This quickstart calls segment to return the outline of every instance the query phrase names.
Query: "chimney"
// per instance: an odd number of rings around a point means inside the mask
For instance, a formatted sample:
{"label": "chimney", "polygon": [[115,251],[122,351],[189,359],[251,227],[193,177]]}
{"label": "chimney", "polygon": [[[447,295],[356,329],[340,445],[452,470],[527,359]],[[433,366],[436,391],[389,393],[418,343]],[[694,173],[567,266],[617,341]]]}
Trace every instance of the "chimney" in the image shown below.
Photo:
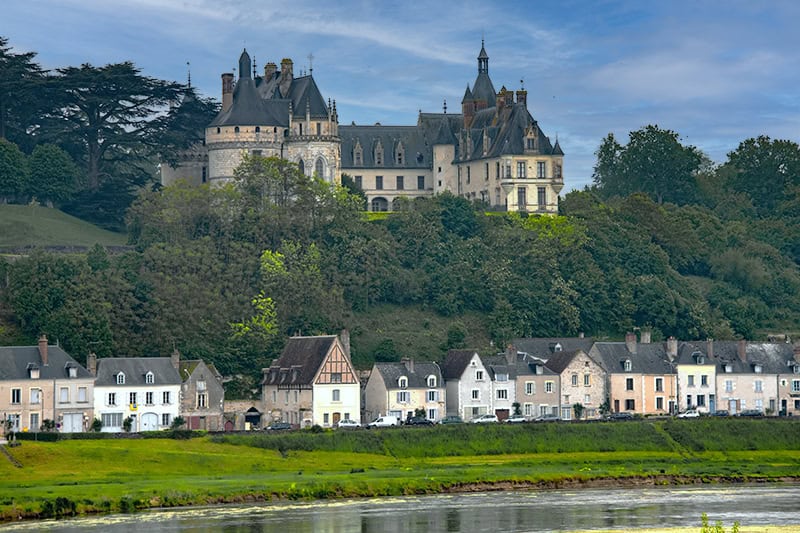
{"label": "chimney", "polygon": [[674,336],[667,339],[667,355],[670,361],[673,361],[677,356],[678,349],[678,345],[677,341]]}
{"label": "chimney", "polygon": [[505,105],[505,94],[506,90],[503,86],[496,96],[496,105],[498,113],[502,112]]}
{"label": "chimney", "polygon": [[293,77],[293,61],[288,58],[284,58],[281,62],[281,76],[285,79],[291,80]]}
{"label": "chimney", "polygon": [[47,338],[45,334],[41,334],[38,341],[38,348],[42,363],[42,366],[48,366],[48,342]]}
{"label": "chimney", "polygon": [[651,342],[651,332],[648,330],[642,330],[641,333],[641,343],[644,344],[650,344]]}
{"label": "chimney", "polygon": [[632,332],[627,332],[625,339],[626,347],[630,353],[635,354],[637,349],[637,345],[636,334]]}
{"label": "chimney", "polygon": [[709,359],[713,359],[714,355],[714,351],[713,340],[712,338],[708,338],[707,341],[707,355]]}
{"label": "chimney", "polygon": [[582,339],[586,337],[585,336],[584,331],[583,333],[582,331],[578,333],[578,338]]}
{"label": "chimney", "polygon": [[747,356],[746,351],[747,341],[743,339],[738,341],[737,345],[737,349],[738,355],[740,359],[743,363],[747,363]]}
{"label": "chimney", "polygon": [[273,62],[268,62],[264,68],[264,78],[266,82],[272,79],[277,69],[277,65]]}
{"label": "chimney", "polygon": [[409,373],[413,374],[414,372],[414,362],[413,358],[406,357],[402,357],[401,361],[406,367]]}
{"label": "chimney", "polygon": [[87,357],[87,369],[92,376],[96,376],[97,364],[97,357],[95,353],[89,353]]}
{"label": "chimney", "polygon": [[225,73],[221,75],[222,81],[222,111],[227,111],[232,105],[233,84],[234,76],[232,73]]}
{"label": "chimney", "polygon": [[506,360],[509,365],[516,365],[516,351],[515,347],[510,343],[505,350],[505,356]]}
{"label": "chimney", "polygon": [[348,329],[342,329],[339,336],[345,352],[346,357],[349,359],[351,358],[351,352],[350,337]]}
{"label": "chimney", "polygon": [[171,355],[171,362],[172,366],[177,370],[175,371],[179,371],[180,363],[180,352],[176,349],[174,349]]}
{"label": "chimney", "polygon": [[506,90],[504,94],[505,100],[505,105],[509,107],[513,105],[514,101],[513,100],[514,95],[513,91],[507,90]]}
{"label": "chimney", "polygon": [[516,91],[516,95],[517,103],[525,105],[527,108],[527,91],[523,89],[522,90],[518,90]]}
{"label": "chimney", "polygon": [[793,345],[793,356],[795,361],[799,363],[800,363],[800,342],[795,342]]}

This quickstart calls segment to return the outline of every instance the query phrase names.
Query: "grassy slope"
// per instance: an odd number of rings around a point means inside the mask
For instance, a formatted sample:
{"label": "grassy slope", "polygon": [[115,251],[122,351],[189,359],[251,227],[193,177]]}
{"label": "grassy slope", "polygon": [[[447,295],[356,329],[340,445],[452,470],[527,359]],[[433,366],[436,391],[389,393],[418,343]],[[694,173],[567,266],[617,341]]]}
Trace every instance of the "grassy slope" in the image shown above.
{"label": "grassy slope", "polygon": [[125,245],[127,239],[125,235],[104,230],[66,214],[56,209],[51,209],[39,206],[19,205],[0,205],[0,247],[12,247],[32,245],[45,246],[91,246],[97,243],[104,245]]}
{"label": "grassy slope", "polygon": [[26,441],[11,451],[24,467],[18,469],[0,456],[0,511],[6,519],[35,515],[61,497],[75,503],[79,513],[164,506],[277,499],[305,499],[381,495],[419,494],[498,484],[505,488],[532,486],[579,486],[594,479],[641,480],[646,483],[688,482],[695,479],[776,479],[800,476],[800,421],[700,420],[689,421],[522,425],[517,427],[472,425],[345,432],[233,435],[178,441],[166,439],[129,440],[125,439],[75,440],[47,443]]}

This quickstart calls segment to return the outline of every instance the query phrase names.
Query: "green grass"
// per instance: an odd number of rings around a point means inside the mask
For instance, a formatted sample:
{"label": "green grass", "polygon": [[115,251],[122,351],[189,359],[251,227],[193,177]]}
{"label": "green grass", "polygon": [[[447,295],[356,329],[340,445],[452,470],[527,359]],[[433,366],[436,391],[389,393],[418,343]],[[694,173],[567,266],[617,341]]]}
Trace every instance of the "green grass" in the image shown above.
{"label": "green grass", "polygon": [[[0,456],[0,516],[7,520],[111,511],[131,511],[140,508],[286,499],[308,499],[417,494],[486,487],[493,484],[503,487],[575,487],[600,479],[653,484],[794,479],[800,475],[800,421],[702,419],[677,421],[499,426],[455,426],[330,432],[207,436],[188,440],[156,439],[72,439],[49,443],[28,441],[10,451],[24,467],[18,469]],[[754,436],[743,440],[741,432]]]}
{"label": "green grass", "polygon": [[104,245],[126,245],[127,235],[107,231],[57,210],[33,205],[0,205],[0,247],[15,247],[31,245],[40,246],[91,246],[97,243]]}

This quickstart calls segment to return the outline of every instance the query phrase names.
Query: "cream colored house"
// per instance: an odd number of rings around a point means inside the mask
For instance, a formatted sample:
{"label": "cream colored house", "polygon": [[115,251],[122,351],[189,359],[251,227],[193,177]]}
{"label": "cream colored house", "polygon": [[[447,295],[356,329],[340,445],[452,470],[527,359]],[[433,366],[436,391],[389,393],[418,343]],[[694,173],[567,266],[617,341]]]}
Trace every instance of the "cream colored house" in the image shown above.
{"label": "cream colored house", "polygon": [[336,336],[293,337],[289,339],[280,357],[274,360],[270,367],[262,370],[262,398],[265,415],[265,424],[280,420],[302,428],[317,425],[324,427],[335,427],[341,419],[349,419],[359,423],[361,414],[360,382],[349,356],[349,336],[343,332],[343,340]]}
{"label": "cream colored house", "polygon": [[703,342],[685,342],[680,344],[677,357],[674,361],[677,375],[678,408],[681,412],[692,408],[702,413],[714,413],[717,408],[717,394],[716,381],[717,364],[713,353],[707,353],[707,345]]}
{"label": "cream colored house", "polygon": [[382,415],[392,415],[402,420],[414,415],[417,410],[424,410],[426,419],[436,422],[446,415],[446,392],[439,365],[433,362],[419,362],[412,359],[404,359],[399,363],[375,363],[365,388],[365,417],[367,421]]}
{"label": "cream colored house", "polygon": [[58,346],[49,345],[46,336],[42,335],[37,346],[22,346],[0,347],[0,415],[4,421],[10,421],[10,429],[15,432],[39,432],[45,419],[54,422],[57,430],[66,433],[87,431],[94,413],[92,403],[94,379],[88,371]]}

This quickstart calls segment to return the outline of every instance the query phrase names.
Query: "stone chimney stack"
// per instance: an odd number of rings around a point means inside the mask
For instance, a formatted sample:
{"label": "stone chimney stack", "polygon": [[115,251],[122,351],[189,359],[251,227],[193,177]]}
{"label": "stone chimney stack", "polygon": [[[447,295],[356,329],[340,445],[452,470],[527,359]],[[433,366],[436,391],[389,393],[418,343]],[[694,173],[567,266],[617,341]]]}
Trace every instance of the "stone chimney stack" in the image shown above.
{"label": "stone chimney stack", "polygon": [[406,367],[409,373],[414,373],[414,362],[413,358],[406,357],[402,357],[401,361]]}
{"label": "stone chimney stack", "polygon": [[346,355],[350,360],[351,356],[351,348],[349,331],[347,329],[343,329],[340,333],[339,337],[344,349]]}
{"label": "stone chimney stack", "polygon": [[273,62],[268,62],[264,68],[264,77],[265,81],[269,81],[273,78],[275,73],[277,70],[277,65]]}
{"label": "stone chimney stack", "polygon": [[651,332],[648,330],[642,330],[641,333],[641,343],[644,344],[650,344],[651,342]]}
{"label": "stone chimney stack", "polygon": [[173,367],[174,367],[176,371],[179,371],[180,363],[180,352],[176,349],[174,349],[171,355],[171,363]]}
{"label": "stone chimney stack", "polygon": [[714,350],[713,339],[709,338],[707,340],[707,355],[711,360],[714,356]]}
{"label": "stone chimney stack", "polygon": [[48,365],[48,341],[46,335],[42,333],[38,340],[38,348],[42,363],[43,367]]}
{"label": "stone chimney stack", "polygon": [[232,98],[234,82],[234,77],[233,73],[225,73],[221,75],[222,81],[222,111],[227,111],[232,105]]}
{"label": "stone chimney stack", "polygon": [[737,345],[737,349],[738,355],[740,359],[743,363],[747,363],[747,356],[746,351],[747,341],[743,339],[738,341]]}
{"label": "stone chimney stack", "polygon": [[505,350],[505,356],[506,360],[509,365],[515,365],[517,358],[517,351],[515,347],[510,343]]}
{"label": "stone chimney stack", "polygon": [[635,354],[637,350],[637,341],[636,334],[632,332],[627,332],[625,338],[626,348],[630,353]]}
{"label": "stone chimney stack", "polygon": [[293,78],[293,61],[288,58],[284,58],[281,62],[281,76],[290,80]]}
{"label": "stone chimney stack", "polygon": [[793,345],[793,356],[795,361],[799,363],[800,363],[800,342],[796,341]]}
{"label": "stone chimney stack", "polygon": [[89,353],[87,357],[87,369],[92,376],[97,376],[97,357],[95,353]]}
{"label": "stone chimney stack", "polygon": [[678,345],[677,340],[673,337],[669,337],[667,340],[667,355],[672,362],[677,356],[678,350]]}
{"label": "stone chimney stack", "polygon": [[522,104],[526,106],[527,108],[527,91],[523,89],[516,91],[516,99],[518,104]]}

